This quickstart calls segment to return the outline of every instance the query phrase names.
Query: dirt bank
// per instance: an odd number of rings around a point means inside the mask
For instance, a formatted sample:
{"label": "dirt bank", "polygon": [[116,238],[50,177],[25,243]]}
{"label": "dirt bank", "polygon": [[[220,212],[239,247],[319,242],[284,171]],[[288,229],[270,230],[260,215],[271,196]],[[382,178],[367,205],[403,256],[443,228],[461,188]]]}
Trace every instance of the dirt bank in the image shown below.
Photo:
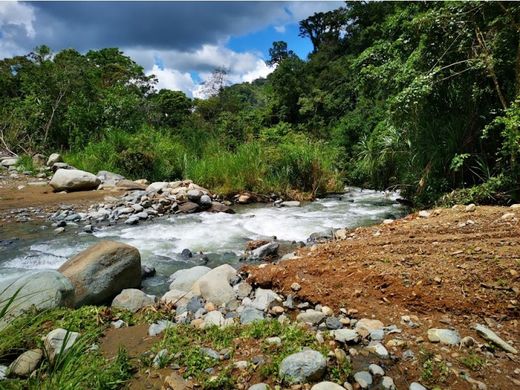
{"label": "dirt bank", "polygon": [[6,176],[0,176],[0,220],[11,220],[19,209],[37,208],[47,212],[53,212],[63,205],[72,205],[78,211],[85,209],[92,204],[102,202],[106,196],[117,196],[123,194],[124,190],[115,189],[111,190],[82,191],[67,193],[63,192],[55,193],[52,188],[47,184],[47,180],[39,180],[33,177],[19,174],[18,178],[14,178]]}
{"label": "dirt bank", "polygon": [[[463,206],[452,209],[434,210],[428,218],[421,218],[415,214],[389,224],[350,230],[347,239],[300,250],[298,254],[301,258],[263,267],[247,267],[251,282],[260,286],[273,288],[285,294],[294,293],[299,300],[325,304],[337,309],[342,308],[350,309],[358,317],[374,317],[388,324],[399,324],[403,315],[417,316],[420,327],[406,330],[407,346],[418,356],[425,350],[431,350],[441,360],[451,364],[450,376],[441,382],[442,388],[463,389],[472,387],[453,372],[457,369],[467,370],[460,362],[461,352],[427,342],[426,333],[430,327],[454,327],[464,336],[478,337],[472,326],[476,323],[487,324],[506,340],[519,342],[520,338],[518,301],[520,290],[520,209],[500,207],[479,207],[473,212],[466,212]],[[492,358],[483,356],[488,363],[470,375],[486,383],[488,388],[499,389],[513,388],[519,384],[518,357],[499,352]],[[424,374],[420,360],[403,361],[392,370],[398,388],[407,388],[409,383]],[[295,282],[302,286],[299,291],[293,292],[290,286]]]}

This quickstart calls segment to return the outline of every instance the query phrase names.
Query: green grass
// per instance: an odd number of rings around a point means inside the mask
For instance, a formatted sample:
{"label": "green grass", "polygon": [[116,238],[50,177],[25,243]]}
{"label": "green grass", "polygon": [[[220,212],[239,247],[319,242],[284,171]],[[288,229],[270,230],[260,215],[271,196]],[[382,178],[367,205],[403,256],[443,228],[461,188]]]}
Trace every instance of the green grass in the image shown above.
{"label": "green grass", "polygon": [[473,352],[472,352],[467,355],[461,358],[460,361],[464,366],[473,371],[477,371],[483,367],[486,363],[486,360]]}
{"label": "green grass", "polygon": [[19,156],[19,158],[16,166],[19,172],[27,172],[34,173],[36,172],[36,168],[34,164],[31,156],[26,154],[22,154],[24,155]]}
{"label": "green grass", "polygon": [[427,350],[422,349],[419,354],[419,360],[422,368],[421,373],[421,380],[425,383],[432,386],[440,384],[445,383],[450,375],[450,371],[445,361],[436,359],[433,353]]}
{"label": "green grass", "polygon": [[[4,389],[71,389],[120,389],[138,371],[146,371],[152,367],[154,356],[164,348],[169,352],[158,364],[162,368],[174,364],[179,366],[181,374],[199,384],[202,389],[234,389],[240,381],[257,370],[261,378],[282,384],[278,374],[280,363],[286,357],[307,347],[320,351],[325,357],[329,351],[328,343],[318,344],[314,332],[294,324],[281,324],[275,320],[260,321],[247,325],[235,324],[222,329],[215,327],[200,329],[187,325],[178,325],[167,330],[151,349],[135,359],[130,359],[127,352],[122,348],[114,359],[106,359],[95,346],[99,344],[101,336],[112,320],[119,318],[130,324],[147,324],[161,318],[167,318],[169,313],[145,311],[135,314],[125,311],[118,311],[103,307],[86,306],[79,309],[61,308],[39,312],[31,312],[17,318],[5,329],[0,332],[0,364],[10,364],[21,352],[34,348],[43,348],[42,337],[52,330],[59,327],[81,333],[71,350],[63,352],[52,365],[46,357],[31,379],[24,380],[8,380],[1,383]],[[254,355],[262,356],[265,362],[256,368],[251,366],[242,372],[243,378],[231,375],[234,361],[241,359],[241,351],[244,347],[250,349]],[[349,362],[339,363],[330,360],[326,379],[342,384],[352,372]],[[201,351],[202,346],[220,352],[225,349],[229,354],[230,360],[213,359]],[[266,337],[280,337],[281,345],[272,345],[265,342]],[[243,359],[250,360],[250,356]]]}
{"label": "green grass", "polygon": [[[229,350],[231,358],[246,346],[265,359],[264,364],[260,365],[258,369],[262,378],[279,380],[278,375],[279,365],[283,359],[291,354],[301,351],[305,346],[318,350],[326,356],[329,348],[318,343],[313,333],[294,324],[284,325],[275,320],[265,320],[246,325],[234,325],[223,328],[212,327],[204,329],[195,329],[189,326],[177,326],[169,329],[162,340],[154,347],[155,353],[166,348],[173,362],[183,367],[185,377],[193,377],[204,389],[223,388],[234,388],[236,378],[229,377],[226,373],[231,369],[231,361],[218,361],[210,358],[202,353],[200,348],[205,347],[220,351],[225,348]],[[330,379],[336,382],[341,383],[347,379],[351,372],[351,366],[346,362],[342,364],[333,363],[330,369]],[[268,337],[280,337],[282,345],[271,345],[263,341]],[[216,373],[211,375],[205,371],[210,368],[214,368]],[[215,374],[218,379],[210,380]],[[152,363],[149,359],[148,365]]]}
{"label": "green grass", "polygon": [[190,179],[216,193],[226,196],[230,196],[242,191],[250,191],[264,194],[273,192],[291,197],[302,192],[307,199],[331,191],[336,191],[342,188],[342,175],[337,163],[340,153],[339,149],[320,141],[313,141],[302,135],[288,134],[276,142],[255,140],[238,145],[232,150],[223,145],[222,141],[211,135],[199,132],[191,135],[197,138],[197,144],[191,139],[148,127],[144,127],[134,135],[113,129],[100,141],[92,142],[80,151],[68,153],[64,157],[68,163],[81,169],[96,173],[102,169],[119,173],[131,179],[145,178],[151,181],[169,181],[179,179]]}
{"label": "green grass", "polygon": [[108,325],[110,319],[119,314],[103,307],[85,306],[79,309],[60,308],[39,312],[30,312],[17,318],[0,332],[0,363],[8,364],[21,353],[29,349],[43,347],[42,337],[52,330],[59,327],[70,331],[79,332],[80,336],[70,349],[59,354],[52,364],[45,356],[42,363],[29,380],[23,380],[13,379],[2,382],[2,388],[13,389],[75,390],[80,389],[118,389],[130,378],[134,370],[125,350],[120,350],[117,356],[110,360],[105,359],[94,345],[98,343],[100,337]]}

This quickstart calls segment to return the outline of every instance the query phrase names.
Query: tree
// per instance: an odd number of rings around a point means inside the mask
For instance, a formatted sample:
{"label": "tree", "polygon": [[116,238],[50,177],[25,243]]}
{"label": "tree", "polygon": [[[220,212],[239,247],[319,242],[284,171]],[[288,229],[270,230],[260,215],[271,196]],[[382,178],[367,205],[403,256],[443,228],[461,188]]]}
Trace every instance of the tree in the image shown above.
{"label": "tree", "polygon": [[202,89],[203,93],[206,97],[213,97],[219,94],[224,88],[228,84],[227,77],[228,71],[223,67],[216,67],[209,78],[204,84]]}
{"label": "tree", "polygon": [[272,46],[269,50],[270,59],[266,61],[266,64],[270,66],[278,65],[281,62],[287,58],[296,56],[292,50],[288,50],[287,43],[283,41],[274,41]]}
{"label": "tree", "polygon": [[344,7],[333,11],[323,12],[319,12],[300,22],[299,26],[300,36],[303,37],[309,37],[313,45],[314,52],[326,45],[334,45],[338,43],[346,23],[346,11]]}
{"label": "tree", "polygon": [[178,126],[189,117],[193,104],[191,100],[181,91],[174,91],[165,89],[161,89],[158,93],[151,95],[149,98],[154,106],[152,111],[156,114],[155,123],[160,126],[165,126],[174,127]]}

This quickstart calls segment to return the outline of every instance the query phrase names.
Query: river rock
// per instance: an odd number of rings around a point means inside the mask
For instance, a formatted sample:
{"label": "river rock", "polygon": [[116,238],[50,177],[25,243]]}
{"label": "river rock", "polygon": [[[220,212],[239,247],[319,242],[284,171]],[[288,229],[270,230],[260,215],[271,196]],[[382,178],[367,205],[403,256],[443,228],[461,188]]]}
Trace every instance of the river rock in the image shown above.
{"label": "river rock", "polygon": [[205,327],[210,326],[217,326],[219,327],[223,325],[225,320],[221,312],[215,310],[206,314],[204,318],[205,326]]}
{"label": "river rock", "polygon": [[259,310],[263,311],[267,311],[271,306],[273,304],[277,302],[282,302],[281,297],[272,290],[259,288],[255,292],[255,299],[252,301],[251,306]]}
{"label": "river rock", "polygon": [[427,390],[427,388],[422,385],[421,384],[416,382],[412,382],[409,387],[409,390]]}
{"label": "river rock", "polygon": [[326,368],[326,360],[322,354],[317,351],[309,349],[301,352],[290,355],[281,362],[279,370],[279,375],[282,380],[288,384],[303,383],[320,380],[324,375]]}
{"label": "river rock", "polygon": [[271,388],[268,384],[262,383],[257,383],[259,384],[255,384],[249,387],[248,390],[270,390]]}
{"label": "river rock", "polygon": [[373,353],[379,357],[383,359],[385,359],[389,358],[389,354],[387,349],[380,343],[375,343],[370,345],[366,348],[369,352]]}
{"label": "river rock", "polygon": [[181,290],[172,289],[162,296],[161,301],[168,304],[171,304],[177,307],[186,306],[195,295],[190,291],[186,292]]}
{"label": "river rock", "polygon": [[68,192],[73,191],[89,190],[96,189],[101,182],[99,178],[91,173],[79,170],[58,169],[48,184],[53,188],[55,192],[66,191]]}
{"label": "river rock", "polygon": [[301,206],[301,202],[297,201],[284,201],[279,204],[280,207],[299,207]]}
{"label": "river rock", "polygon": [[45,336],[44,341],[44,347],[46,352],[46,356],[52,364],[58,355],[67,351],[73,346],[79,336],[79,333],[75,332],[68,331],[61,328],[57,328],[52,331]]}
{"label": "river rock", "polygon": [[36,369],[42,358],[43,354],[42,349],[34,349],[25,352],[18,357],[9,367],[9,375],[21,377],[29,377],[32,372]]}
{"label": "river rock", "polygon": [[183,203],[178,206],[178,212],[188,214],[196,212],[199,208],[199,206],[197,203],[191,202],[188,201],[188,202]]}
{"label": "river rock", "polygon": [[354,375],[354,379],[359,385],[362,389],[366,389],[369,388],[373,381],[372,377],[370,373],[366,371],[360,371],[355,374]]}
{"label": "river rock", "polygon": [[297,315],[296,320],[299,322],[309,323],[313,325],[319,324],[325,317],[325,314],[320,311],[315,310],[311,309],[309,309],[305,311],[307,312],[303,312]]}
{"label": "river rock", "polygon": [[249,283],[245,282],[242,282],[232,287],[235,291],[238,298],[242,299],[249,296],[252,291],[252,287]]}
{"label": "river rock", "polygon": [[168,320],[160,320],[155,323],[151,325],[150,326],[148,330],[148,335],[153,337],[157,335],[174,326],[176,325],[172,322]]}
{"label": "river rock", "polygon": [[249,261],[260,261],[265,259],[268,257],[272,257],[277,256],[279,247],[279,243],[275,242],[270,242],[270,243],[263,245],[256,249],[252,251],[250,256],[248,258]]}
{"label": "river rock", "polygon": [[193,285],[191,289],[192,292],[197,295],[201,295],[207,301],[219,306],[230,302],[235,299],[235,293],[230,283],[231,279],[236,276],[236,270],[228,264],[224,264],[213,269],[197,280]]}
{"label": "river rock", "polygon": [[485,339],[492,342],[497,345],[504,350],[513,354],[517,354],[518,352],[516,349],[502,339],[495,333],[491,330],[485,326],[480,324],[475,325],[475,329],[479,335],[480,335]]}
{"label": "river rock", "polygon": [[340,320],[336,317],[329,317],[325,319],[325,324],[328,330],[334,330],[341,329],[343,325]]}
{"label": "river rock", "polygon": [[324,381],[316,384],[313,386],[312,386],[311,390],[345,390],[345,388],[333,382],[328,381]]}
{"label": "river rock", "polygon": [[204,208],[207,209],[211,207],[212,207],[212,200],[210,196],[206,194],[205,194],[201,196],[199,200],[199,204]]}
{"label": "river rock", "polygon": [[146,189],[146,192],[161,192],[167,188],[169,183],[167,182],[153,182],[155,183],[151,183]]}
{"label": "river rock", "polygon": [[39,310],[51,309],[62,306],[72,307],[74,304],[74,287],[70,280],[59,272],[50,270],[33,273],[19,277],[6,279],[0,282],[0,312],[7,305],[7,301],[20,290],[12,303],[7,310],[7,312],[3,319],[0,319],[0,329],[4,328],[10,320],[33,307]]}
{"label": "river rock", "polygon": [[355,326],[355,329],[359,332],[364,330],[367,334],[375,330],[382,329],[384,328],[384,325],[381,321],[372,319],[364,318],[358,321]]}
{"label": "river rock", "polygon": [[251,307],[245,307],[240,313],[240,320],[241,324],[249,324],[256,321],[260,321],[264,319],[264,313],[261,311],[255,308]]}
{"label": "river rock", "polygon": [[122,177],[124,176],[111,172],[107,171],[99,171],[96,176],[100,179],[103,184],[112,186],[116,186],[118,182],[126,178]]}
{"label": "river rock", "polygon": [[88,304],[102,304],[112,299],[125,288],[139,288],[141,281],[141,261],[139,252],[135,247],[114,241],[101,241],[68,260],[58,270],[70,279],[75,288],[75,303],[76,307]]}
{"label": "river rock", "polygon": [[385,373],[382,367],[378,365],[374,364],[370,364],[368,368],[370,373],[374,376],[384,376]]}
{"label": "river rock", "polygon": [[7,168],[12,167],[14,167],[18,162],[18,157],[13,157],[11,158],[5,158],[1,160],[1,165]]}
{"label": "river rock", "polygon": [[396,387],[392,378],[388,376],[384,376],[382,379],[381,385],[383,389],[384,390],[396,390]]}
{"label": "river rock", "polygon": [[212,212],[214,213],[219,212],[231,214],[234,214],[235,212],[232,208],[219,202],[212,201],[211,206],[208,211],[208,212]]}
{"label": "river rock", "polygon": [[343,343],[355,342],[359,341],[359,335],[356,330],[348,329],[338,329],[331,332],[331,333],[336,341]]}
{"label": "river rock", "polygon": [[124,289],[121,293],[116,296],[112,302],[112,307],[119,309],[124,309],[128,310],[132,312],[136,312],[140,309],[146,306],[152,306],[155,302],[155,296],[146,294],[142,291],[137,289]]}
{"label": "river rock", "polygon": [[441,329],[433,328],[429,329],[427,334],[430,342],[435,343],[439,342],[443,344],[450,345],[458,345],[460,342],[460,336],[457,331],[452,330],[448,329]]}
{"label": "river rock", "polygon": [[[211,271],[211,268],[204,266],[196,266],[191,268],[179,270],[172,274],[169,279],[171,282],[169,288],[184,291],[190,291],[195,282],[210,271]],[[183,250],[183,254],[185,253]]]}
{"label": "river rock", "polygon": [[49,157],[47,161],[47,166],[51,167],[56,163],[63,162],[62,156],[60,154],[56,153],[52,153]]}
{"label": "river rock", "polygon": [[195,203],[199,203],[201,199],[202,196],[204,195],[203,192],[197,189],[190,189],[192,190],[188,190],[187,194],[188,200],[193,202]]}

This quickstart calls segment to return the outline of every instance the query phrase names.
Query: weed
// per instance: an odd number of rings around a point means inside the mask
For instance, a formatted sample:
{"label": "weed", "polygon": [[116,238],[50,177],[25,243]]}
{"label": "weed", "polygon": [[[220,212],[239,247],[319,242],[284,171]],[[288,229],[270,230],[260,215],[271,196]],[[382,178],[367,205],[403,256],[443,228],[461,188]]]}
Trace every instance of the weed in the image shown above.
{"label": "weed", "polygon": [[28,172],[33,173],[36,171],[36,167],[35,167],[31,156],[29,155],[26,154],[19,156],[17,163],[17,170],[23,172]]}
{"label": "weed", "polygon": [[426,383],[432,385],[446,382],[450,374],[449,368],[444,360],[436,358],[432,352],[422,349],[419,354],[419,358],[421,363],[422,368],[421,375],[421,379]]}
{"label": "weed", "polygon": [[460,359],[460,362],[469,369],[473,371],[477,371],[478,370],[484,366],[486,362],[486,360],[480,357],[476,354],[472,352],[466,356]]}

